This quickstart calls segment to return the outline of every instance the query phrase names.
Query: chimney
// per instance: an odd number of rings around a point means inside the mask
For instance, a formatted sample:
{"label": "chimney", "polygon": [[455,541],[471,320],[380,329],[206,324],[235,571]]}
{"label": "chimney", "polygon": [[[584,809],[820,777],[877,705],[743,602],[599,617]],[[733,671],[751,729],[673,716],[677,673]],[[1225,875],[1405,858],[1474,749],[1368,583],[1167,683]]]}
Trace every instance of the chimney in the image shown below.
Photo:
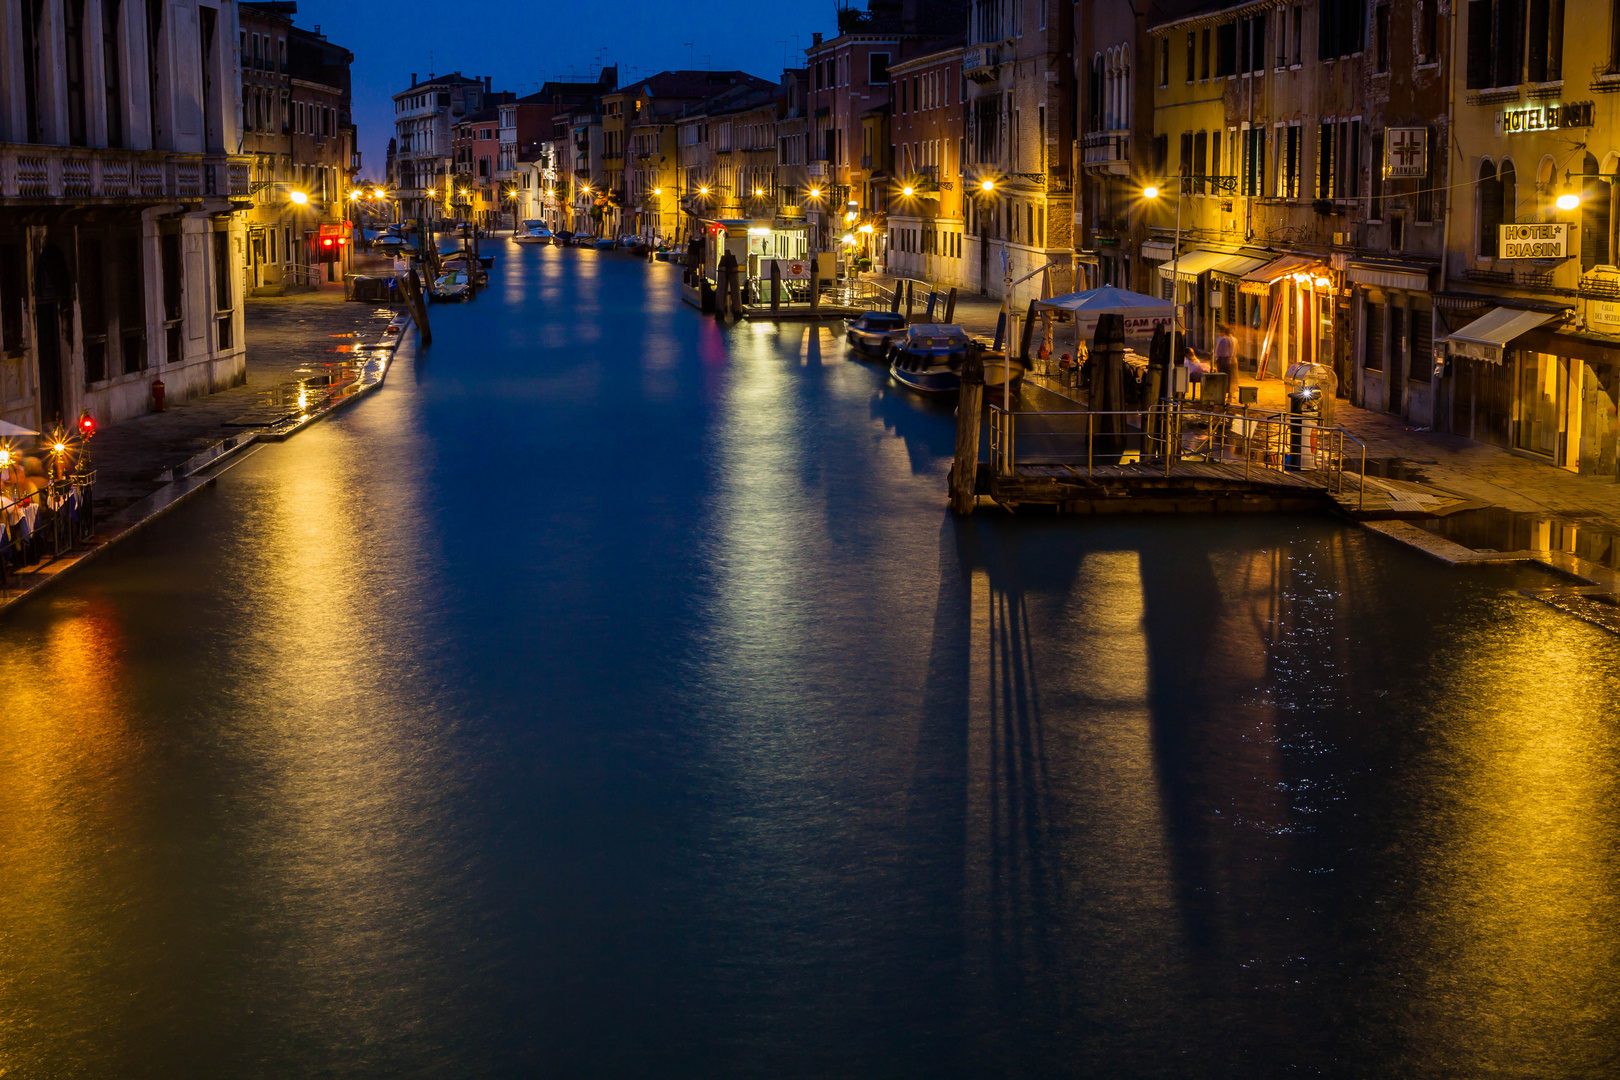
{"label": "chimney", "polygon": [[812,42],[813,46],[819,46],[822,42],[823,35],[819,32],[814,32],[812,35]]}
{"label": "chimney", "polygon": [[411,75],[411,88],[413,88],[417,85],[418,79],[418,73],[413,72]]}
{"label": "chimney", "polygon": [[492,76],[487,75],[484,77],[485,89],[486,94],[492,93]]}

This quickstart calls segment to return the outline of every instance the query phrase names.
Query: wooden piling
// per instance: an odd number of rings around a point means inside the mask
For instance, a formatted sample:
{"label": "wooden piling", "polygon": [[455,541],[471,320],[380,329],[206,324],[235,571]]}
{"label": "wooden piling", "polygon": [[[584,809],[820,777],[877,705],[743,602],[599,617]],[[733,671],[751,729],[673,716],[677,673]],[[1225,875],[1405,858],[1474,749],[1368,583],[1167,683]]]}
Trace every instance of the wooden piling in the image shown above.
{"label": "wooden piling", "polygon": [[980,434],[984,394],[984,373],[982,349],[971,348],[960,372],[960,387],[956,418],[956,438],[954,460],[950,471],[949,484],[951,509],[957,515],[969,515],[975,510]]}
{"label": "wooden piling", "polygon": [[781,285],[782,285],[780,262],[772,259],[771,270],[771,310],[773,315],[779,312],[780,306]]}
{"label": "wooden piling", "polygon": [[944,321],[947,325],[953,323],[954,319],[954,310],[956,303],[957,291],[956,287],[952,287],[949,292],[947,299]]}
{"label": "wooden piling", "polygon": [[901,302],[902,285],[897,280],[891,300],[890,313],[898,313]]}
{"label": "wooden piling", "polygon": [[1027,365],[1029,360],[1029,354],[1034,323],[1037,301],[1031,300],[1029,304],[1026,316],[1023,322],[1019,352],[1020,359]]}
{"label": "wooden piling", "polygon": [[432,337],[419,276],[413,266],[404,277],[399,279],[413,318],[417,323],[422,344],[431,344]]}
{"label": "wooden piling", "polygon": [[905,309],[906,322],[909,324],[912,320],[914,296],[914,282],[909,280],[905,282]]}
{"label": "wooden piling", "polygon": [[811,271],[810,284],[810,308],[813,316],[819,311],[819,302],[821,287],[819,256],[813,253],[808,256]]}

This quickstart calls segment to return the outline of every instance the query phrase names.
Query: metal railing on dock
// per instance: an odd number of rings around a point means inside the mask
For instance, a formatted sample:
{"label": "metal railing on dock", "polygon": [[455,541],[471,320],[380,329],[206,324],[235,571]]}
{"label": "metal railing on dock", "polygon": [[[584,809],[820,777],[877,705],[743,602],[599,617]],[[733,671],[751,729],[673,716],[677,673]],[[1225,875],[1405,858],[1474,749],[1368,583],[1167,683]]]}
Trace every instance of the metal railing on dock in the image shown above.
{"label": "metal railing on dock", "polygon": [[1359,460],[1356,472],[1365,476],[1366,444],[1342,428],[1321,426],[1313,416],[1258,411],[1245,408],[1191,408],[1177,401],[1129,411],[1055,410],[1009,410],[991,395],[988,403],[991,468],[999,476],[1013,476],[1020,466],[1058,466],[1093,479],[1099,467],[1132,466],[1135,471],[1174,476],[1177,466],[1193,463],[1220,466],[1234,479],[1249,481],[1270,472],[1310,477],[1332,496],[1342,494],[1347,461]]}

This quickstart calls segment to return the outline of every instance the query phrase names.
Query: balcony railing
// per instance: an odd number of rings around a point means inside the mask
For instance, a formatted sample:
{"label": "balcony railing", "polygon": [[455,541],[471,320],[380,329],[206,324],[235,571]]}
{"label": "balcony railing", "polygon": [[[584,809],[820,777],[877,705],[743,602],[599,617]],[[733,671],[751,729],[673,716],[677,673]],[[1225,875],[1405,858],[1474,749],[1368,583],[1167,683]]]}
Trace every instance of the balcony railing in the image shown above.
{"label": "balcony railing", "polygon": [[1095,169],[1106,169],[1112,171],[1110,167],[1120,167],[1121,171],[1128,171],[1130,132],[1126,130],[1112,130],[1087,133],[1082,138],[1083,166]]}
{"label": "balcony railing", "polygon": [[1001,50],[999,45],[983,45],[965,50],[962,61],[962,72],[964,76],[977,82],[986,82],[993,81],[998,77],[1001,60]]}
{"label": "balcony railing", "polygon": [[182,199],[221,197],[245,201],[250,197],[252,158],[246,156],[182,154],[157,151],[132,151],[16,144],[0,147],[0,198],[25,200]]}
{"label": "balcony railing", "polygon": [[807,163],[805,167],[807,176],[814,178],[818,177],[823,178],[827,177],[831,175],[831,167],[829,162],[824,160],[820,161],[814,161]]}

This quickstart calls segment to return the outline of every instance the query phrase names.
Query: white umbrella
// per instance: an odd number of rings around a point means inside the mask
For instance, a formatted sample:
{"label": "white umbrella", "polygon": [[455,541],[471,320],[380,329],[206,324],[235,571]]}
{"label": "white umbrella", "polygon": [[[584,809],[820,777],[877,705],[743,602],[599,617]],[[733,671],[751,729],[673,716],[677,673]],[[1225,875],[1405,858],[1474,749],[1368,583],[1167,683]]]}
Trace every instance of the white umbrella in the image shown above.
{"label": "white umbrella", "polygon": [[1037,309],[1066,311],[1074,315],[1077,320],[1077,329],[1082,336],[1088,338],[1095,334],[1098,316],[1105,314],[1118,314],[1124,317],[1126,340],[1150,340],[1155,328],[1160,325],[1170,328],[1174,317],[1174,303],[1161,298],[1108,286],[1102,287],[1064,295],[1037,302]]}
{"label": "white umbrella", "polygon": [[7,438],[34,435],[40,434],[36,431],[3,421],[0,421],[0,438]]}

